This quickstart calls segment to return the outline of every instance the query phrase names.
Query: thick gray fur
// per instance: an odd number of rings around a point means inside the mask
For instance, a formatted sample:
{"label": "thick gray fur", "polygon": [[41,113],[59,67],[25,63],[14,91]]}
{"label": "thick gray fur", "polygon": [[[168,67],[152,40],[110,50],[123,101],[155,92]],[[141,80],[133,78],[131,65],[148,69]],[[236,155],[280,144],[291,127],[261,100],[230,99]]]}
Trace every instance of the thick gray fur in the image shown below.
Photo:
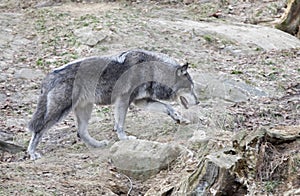
{"label": "thick gray fur", "polygon": [[115,104],[115,109],[114,114],[115,120],[114,131],[115,129],[120,140],[132,139],[136,137],[126,135],[123,128],[128,107],[131,103],[149,110],[161,112],[165,113],[177,122],[182,123],[187,122],[169,105],[157,100],[178,100],[187,108],[187,104],[197,104],[198,102],[193,90],[193,82],[190,76],[187,72],[187,65],[182,66],[172,59],[163,54],[140,50],[130,50],[119,55],[107,57],[91,57],[72,62],[56,69],[47,75],[42,84],[41,94],[38,101],[37,108],[28,126],[33,134],[28,149],[31,159],[36,159],[41,156],[36,152],[36,148],[44,133],[68,114],[73,109],[77,120],[78,132],[79,137],[88,145],[94,147],[101,147],[107,145],[108,141],[98,141],[90,136],[87,129],[92,110],[94,104],[104,105]]}

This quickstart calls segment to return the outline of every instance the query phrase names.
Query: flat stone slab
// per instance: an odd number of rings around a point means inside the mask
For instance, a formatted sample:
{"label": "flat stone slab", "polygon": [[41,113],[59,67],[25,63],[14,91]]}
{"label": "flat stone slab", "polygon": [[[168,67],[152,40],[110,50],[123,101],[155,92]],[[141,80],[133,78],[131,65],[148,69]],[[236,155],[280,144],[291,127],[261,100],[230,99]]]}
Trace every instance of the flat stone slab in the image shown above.
{"label": "flat stone slab", "polygon": [[242,81],[237,81],[229,76],[218,75],[217,73],[202,73],[198,74],[193,74],[193,78],[197,87],[195,89],[200,99],[219,98],[232,102],[241,102],[246,101],[250,98],[257,97],[263,97],[269,95],[261,89],[250,85]]}
{"label": "flat stone slab", "polygon": [[203,21],[199,22],[188,20],[169,21],[159,20],[152,21],[166,28],[179,29],[186,31],[194,31],[200,35],[204,35],[209,34],[219,36],[240,44],[244,45],[250,49],[255,50],[258,48],[263,49],[267,51],[274,50],[278,50],[294,48],[300,48],[300,40],[293,36],[280,30],[273,28],[263,26],[247,24],[239,23],[217,22],[205,22]]}

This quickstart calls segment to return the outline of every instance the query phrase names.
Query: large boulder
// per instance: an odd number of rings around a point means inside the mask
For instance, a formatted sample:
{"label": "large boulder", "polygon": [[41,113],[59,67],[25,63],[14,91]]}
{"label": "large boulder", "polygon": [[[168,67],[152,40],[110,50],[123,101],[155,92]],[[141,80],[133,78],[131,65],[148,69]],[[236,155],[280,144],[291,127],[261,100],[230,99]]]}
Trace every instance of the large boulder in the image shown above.
{"label": "large boulder", "polygon": [[214,21],[206,22],[202,21],[200,22],[188,20],[184,20],[168,21],[160,19],[152,19],[153,26],[165,26],[163,27],[170,30],[177,29],[177,32],[181,30],[185,32],[194,32],[199,35],[212,35],[216,37],[220,37],[224,39],[234,43],[238,43],[240,49],[247,51],[263,50],[267,51],[276,50],[281,50],[300,47],[300,41],[295,37],[282,31],[273,28],[256,25],[235,23],[230,24],[222,22],[212,22]]}
{"label": "large boulder", "polygon": [[121,141],[117,142],[112,146],[110,150],[111,154],[111,159],[117,170],[127,175],[136,179],[143,180],[147,179],[153,175],[158,173],[160,170],[165,169],[180,155],[181,150],[179,146],[171,144],[142,140],[128,140],[126,141]]}

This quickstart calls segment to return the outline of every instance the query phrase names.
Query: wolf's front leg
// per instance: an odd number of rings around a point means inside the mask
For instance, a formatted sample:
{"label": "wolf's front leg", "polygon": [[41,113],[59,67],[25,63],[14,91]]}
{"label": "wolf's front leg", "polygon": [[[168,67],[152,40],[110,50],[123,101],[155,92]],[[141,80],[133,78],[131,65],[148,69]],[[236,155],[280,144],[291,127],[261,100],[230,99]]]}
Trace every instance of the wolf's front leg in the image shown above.
{"label": "wolf's front leg", "polygon": [[146,99],[139,99],[134,101],[134,104],[140,107],[150,111],[166,113],[168,115],[175,121],[178,123],[183,124],[189,124],[190,122],[190,121],[184,118],[177,112],[173,109],[171,105],[160,102],[149,98],[144,98]]}
{"label": "wolf's front leg", "polygon": [[128,101],[122,100],[118,100],[115,104],[114,114],[115,122],[114,129],[117,133],[119,139],[121,140],[125,140],[136,139],[136,137],[134,136],[127,136],[125,132],[124,131],[124,125],[127,112],[129,105]]}

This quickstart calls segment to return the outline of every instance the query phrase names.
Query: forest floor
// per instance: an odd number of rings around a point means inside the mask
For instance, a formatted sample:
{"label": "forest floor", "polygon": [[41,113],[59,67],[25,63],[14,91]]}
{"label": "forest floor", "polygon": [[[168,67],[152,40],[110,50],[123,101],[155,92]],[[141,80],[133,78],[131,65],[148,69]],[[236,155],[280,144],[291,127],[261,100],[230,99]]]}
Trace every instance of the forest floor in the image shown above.
{"label": "forest floor", "polygon": [[[54,68],[76,59],[89,56],[114,54],[133,48],[140,48],[165,53],[181,62],[189,61],[192,66],[190,72],[196,78],[203,73],[225,76],[258,88],[267,93],[265,97],[250,97],[247,101],[237,102],[212,98],[199,89],[201,103],[196,112],[202,113],[207,108],[211,108],[204,118],[211,123],[200,124],[208,129],[219,129],[236,132],[243,130],[253,131],[263,127],[272,128],[280,126],[299,126],[300,122],[300,70],[299,66],[300,58],[299,48],[289,48],[265,50],[263,47],[244,45],[234,40],[229,40],[216,34],[199,32],[185,28],[185,21],[244,25],[248,24],[271,27],[278,21],[283,12],[285,1],[215,1],[185,4],[180,1],[134,1],[106,1],[95,3],[78,3],[70,2],[58,3],[50,1],[38,4],[37,1],[1,1],[0,6],[0,131],[2,136],[16,144],[27,147],[31,136],[26,125],[35,109],[41,82],[46,73]],[[67,118],[47,132],[38,148],[43,157],[36,161],[31,161],[25,153],[11,154],[3,153],[0,162],[0,195],[126,195],[131,186],[127,177],[117,172],[109,159],[109,147],[101,149],[89,149],[77,137],[74,117],[71,113]],[[128,114],[126,125],[127,132],[141,139],[162,142],[172,142],[185,145],[193,134],[195,126],[178,125],[166,116],[146,112],[132,107]],[[151,188],[179,180],[181,171],[189,172],[196,168],[197,162],[185,163],[185,156],[171,167],[146,181],[132,180],[132,189],[129,195],[143,195]],[[112,131],[113,121],[112,106],[96,106],[90,125],[91,134],[100,139],[107,139],[113,142],[117,140],[116,134]],[[287,190],[282,179],[272,179],[263,182],[258,193],[263,194],[271,193],[275,195]],[[89,31],[95,35],[87,41],[81,31]],[[299,174],[292,183],[299,184],[300,180]],[[300,157],[294,167],[300,169]],[[179,26],[169,25],[181,21]]]}

